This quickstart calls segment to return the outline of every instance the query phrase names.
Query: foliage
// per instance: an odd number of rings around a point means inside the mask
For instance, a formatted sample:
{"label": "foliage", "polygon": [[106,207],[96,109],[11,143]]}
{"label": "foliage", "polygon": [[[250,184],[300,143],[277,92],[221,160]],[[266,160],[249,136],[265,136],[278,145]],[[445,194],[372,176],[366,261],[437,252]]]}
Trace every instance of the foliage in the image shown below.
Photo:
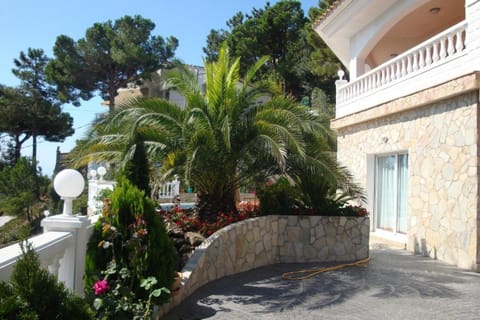
{"label": "foliage", "polygon": [[287,178],[281,177],[276,181],[270,180],[267,184],[260,186],[257,192],[260,204],[260,215],[276,214],[287,215],[292,213],[292,209],[296,206],[298,195],[298,191],[290,183]]}
{"label": "foliage", "polygon": [[142,191],[147,195],[150,195],[151,192],[149,174],[149,164],[146,153],[145,148],[144,142],[142,140],[138,139],[136,143],[133,144],[132,149],[129,153],[132,154],[123,169],[123,175],[134,185]]}
{"label": "foliage", "polygon": [[11,110],[15,112],[27,111],[23,114],[25,123],[27,124],[27,131],[23,133],[32,137],[32,156],[33,162],[36,166],[37,142],[37,137],[44,137],[45,140],[53,142],[63,142],[66,138],[74,133],[73,124],[73,118],[67,113],[62,112],[59,101],[56,98],[56,89],[46,81],[46,67],[50,60],[41,49],[35,49],[29,48],[27,53],[20,52],[19,58],[14,60],[15,67],[12,71],[16,77],[21,80],[20,86],[23,91],[24,96],[20,101],[28,101],[27,110]]}
{"label": "foliage", "polygon": [[[45,196],[49,182],[49,179],[41,174],[41,171],[37,171],[32,162],[22,156],[17,162],[15,166],[11,167],[6,166],[0,172],[0,206],[3,212],[9,215],[18,216],[23,216],[26,220],[31,221],[38,212],[35,212],[35,208],[39,210]],[[37,193],[37,182],[39,187],[39,193]]]}
{"label": "foliage", "polygon": [[[313,89],[317,87],[326,93],[329,103],[333,102],[335,97],[334,81],[340,62],[313,29],[311,21],[321,12],[319,8],[311,8],[309,14],[310,19],[305,17],[299,1],[278,1],[272,6],[268,3],[261,9],[253,8],[251,14],[236,13],[234,17],[227,21],[228,30],[211,30],[207,38],[207,45],[203,48],[207,61],[216,61],[222,42],[227,41],[233,56],[242,56],[242,65],[241,74],[265,55],[270,56],[268,62],[258,75],[259,78],[272,78],[282,85],[284,93],[292,94],[298,102],[304,97],[310,97]],[[324,5],[320,0],[319,4],[323,9]]]}
{"label": "foliage", "polygon": [[14,242],[16,242],[21,239],[23,234],[30,234],[30,224],[22,218],[14,218],[3,225],[0,229],[0,247],[7,246]]}
{"label": "foliage", "polygon": [[96,23],[86,30],[85,37],[76,41],[65,35],[58,36],[53,50],[55,57],[47,67],[47,75],[59,88],[59,98],[63,101],[79,105],[79,99],[87,100],[91,98],[95,92],[99,91],[103,99],[109,101],[110,112],[114,111],[114,99],[117,94],[118,89],[147,78],[149,74],[163,67],[168,67],[178,45],[178,40],[174,37],[169,37],[165,40],[159,36],[150,36],[155,26],[153,22],[138,15],[132,16],[127,15],[112,22]]}
{"label": "foliage", "polygon": [[245,181],[262,181],[274,174],[287,174],[292,160],[303,163],[320,178],[340,173],[332,166],[323,165],[321,157],[310,159],[305,150],[330,151],[335,137],[328,127],[328,119],[313,114],[290,98],[279,95],[278,87],[270,81],[252,82],[256,74],[266,61],[266,56],[250,69],[244,79],[240,80],[240,59],[230,59],[228,48],[224,46],[220,52],[218,62],[206,64],[206,87],[204,93],[194,74],[186,68],[180,66],[170,74],[170,83],[186,98],[186,107],[182,108],[160,99],[139,99],[126,106],[113,115],[94,126],[84,144],[78,147],[78,165],[93,159],[99,161],[126,161],[124,150],[132,148],[132,137],[140,133],[150,160],[162,164],[165,174],[177,174],[197,191],[199,216],[202,221],[215,222],[219,212],[236,214],[235,192]]}
{"label": "foliage", "polygon": [[[158,287],[170,287],[173,280],[177,257],[172,244],[167,235],[163,222],[155,211],[153,202],[141,191],[124,178],[119,178],[110,199],[106,199],[102,216],[95,225],[93,233],[87,245],[85,280],[86,295],[93,304],[95,298],[92,289],[95,283],[100,280],[108,273],[108,282],[114,284],[128,287],[129,292],[111,293],[117,296],[134,296],[134,304],[139,299],[147,302],[151,297],[156,304],[165,300],[165,295],[159,298],[148,296],[151,292],[142,288],[142,282],[152,276],[158,281]],[[99,307],[98,312],[113,312],[108,306],[103,309]],[[124,273],[126,269],[129,273],[127,278]],[[109,294],[109,299],[113,297]]]}
{"label": "foliage", "polygon": [[20,158],[22,145],[31,137],[31,122],[27,116],[30,106],[30,102],[25,95],[24,91],[19,88],[0,86],[0,132],[8,134],[13,141],[8,152],[13,155],[11,156],[12,160],[10,164],[14,165],[16,161]]}
{"label": "foliage", "polygon": [[164,287],[162,288],[154,288],[158,282],[154,277],[149,277],[141,281],[140,286],[145,290],[147,299],[140,299],[136,297],[135,293],[131,291],[130,283],[132,275],[130,270],[125,267],[119,270],[114,259],[112,260],[103,273],[105,277],[101,280],[98,280],[93,286],[95,298],[93,305],[96,312],[96,319],[123,319],[127,320],[134,319],[151,319],[152,311],[152,300],[158,298],[163,294],[169,295],[170,291]]}
{"label": "foliage", "polygon": [[331,185],[322,180],[315,178],[311,179],[304,177],[296,182],[290,181],[284,177],[281,177],[275,181],[271,180],[266,184],[260,187],[257,193],[260,204],[260,215],[274,214],[287,215],[311,215],[334,216],[355,216],[359,217],[368,215],[367,210],[360,205],[351,204],[358,200],[358,196],[362,194],[361,190],[348,190],[357,186],[349,184],[341,193]]}
{"label": "foliage", "polygon": [[221,213],[217,214],[217,220],[213,222],[208,222],[200,220],[199,217],[188,210],[184,210],[179,208],[173,208],[167,211],[165,210],[160,210],[159,214],[167,224],[167,227],[171,228],[174,226],[181,228],[183,232],[199,232],[203,237],[208,237],[217,231],[231,224],[247,219],[255,217],[258,215],[258,207],[256,203],[250,202],[243,203],[239,206],[238,214],[236,215]]}
{"label": "foliage", "polygon": [[336,92],[335,81],[338,71],[342,66],[341,62],[320,37],[311,25],[331,6],[335,0],[319,0],[319,6],[310,8],[308,13],[309,19],[305,26],[305,35],[307,44],[311,48],[310,58],[307,66],[312,75],[313,85],[309,85],[313,88],[317,87],[327,94],[327,100],[328,104],[334,104]]}
{"label": "foliage", "polygon": [[51,275],[48,271],[41,268],[37,253],[33,249],[31,244],[21,244],[22,254],[20,258],[16,263],[10,282],[6,283],[4,282],[0,283],[0,319],[56,319],[77,320],[93,319],[93,313],[85,302],[67,289],[62,283],[58,282],[55,276]]}
{"label": "foliage", "polygon": [[311,96],[311,102],[310,104],[311,108],[317,112],[328,115],[329,118],[334,118],[335,114],[335,104],[330,101],[328,97],[324,91],[318,88],[314,88],[312,91]]}

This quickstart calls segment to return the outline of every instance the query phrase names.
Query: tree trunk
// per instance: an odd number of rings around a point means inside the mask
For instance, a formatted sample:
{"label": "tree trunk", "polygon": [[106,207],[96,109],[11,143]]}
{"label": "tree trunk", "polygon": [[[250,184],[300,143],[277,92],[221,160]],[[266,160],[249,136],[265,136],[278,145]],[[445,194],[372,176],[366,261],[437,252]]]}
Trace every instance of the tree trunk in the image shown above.
{"label": "tree trunk", "polygon": [[229,215],[237,215],[238,213],[237,209],[235,205],[235,196],[234,192],[228,193],[224,193],[222,197],[216,194],[208,194],[199,192],[197,195],[198,199],[198,206],[197,204],[199,218],[201,221],[208,222],[215,222],[219,213],[223,213]]}
{"label": "tree trunk", "polygon": [[32,135],[32,164],[36,169],[36,164],[37,164],[36,160],[37,156],[37,136],[35,131]]}
{"label": "tree trunk", "polygon": [[113,114],[115,109],[115,105],[114,98],[112,100],[112,97],[109,101],[109,113],[112,114]]}
{"label": "tree trunk", "polygon": [[19,136],[15,136],[14,154],[14,163],[17,163],[21,155],[21,151],[22,143],[24,142],[21,142]]}
{"label": "tree trunk", "polygon": [[113,88],[115,89],[109,90],[109,114],[113,114],[115,110],[115,97],[117,93],[117,88]]}

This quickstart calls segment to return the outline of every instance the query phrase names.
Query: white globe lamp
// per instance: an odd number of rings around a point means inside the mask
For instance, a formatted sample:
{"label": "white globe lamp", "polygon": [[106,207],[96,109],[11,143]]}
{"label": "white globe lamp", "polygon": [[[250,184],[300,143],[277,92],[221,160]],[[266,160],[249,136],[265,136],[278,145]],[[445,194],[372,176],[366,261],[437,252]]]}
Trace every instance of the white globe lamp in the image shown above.
{"label": "white globe lamp", "polygon": [[93,169],[91,170],[90,170],[89,174],[92,180],[96,180],[95,179],[97,175],[97,171]]}
{"label": "white globe lamp", "polygon": [[97,171],[98,175],[100,176],[100,180],[103,180],[103,178],[106,173],[106,168],[102,166],[98,167],[96,171]]}
{"label": "white globe lamp", "polygon": [[80,195],[84,189],[85,183],[83,176],[77,171],[72,169],[64,169],[58,173],[54,179],[53,185],[55,190],[60,197],[64,200],[63,215],[72,216],[72,201]]}

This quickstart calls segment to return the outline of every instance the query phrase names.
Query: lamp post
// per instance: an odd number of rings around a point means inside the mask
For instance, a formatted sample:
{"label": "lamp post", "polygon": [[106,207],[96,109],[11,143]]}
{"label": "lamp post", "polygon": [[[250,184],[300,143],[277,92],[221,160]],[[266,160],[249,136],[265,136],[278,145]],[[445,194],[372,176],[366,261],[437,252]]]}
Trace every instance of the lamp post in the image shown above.
{"label": "lamp post", "polygon": [[66,235],[70,234],[70,240],[64,244],[65,246],[63,256],[61,260],[57,275],[59,280],[65,283],[66,286],[82,296],[84,292],[83,280],[86,246],[88,240],[91,233],[91,221],[85,216],[72,214],[72,201],[80,195],[84,189],[85,183],[83,176],[78,171],[71,169],[66,169],[59,172],[54,179],[53,185],[55,190],[61,197],[64,200],[63,213],[58,215],[49,215],[41,221],[44,233],[53,232],[60,232]]}
{"label": "lamp post", "polygon": [[62,215],[72,216],[72,201],[80,195],[84,189],[85,185],[85,182],[82,175],[78,171],[71,169],[64,169],[57,174],[55,178],[53,183],[55,191],[59,194],[64,201],[63,211]]}

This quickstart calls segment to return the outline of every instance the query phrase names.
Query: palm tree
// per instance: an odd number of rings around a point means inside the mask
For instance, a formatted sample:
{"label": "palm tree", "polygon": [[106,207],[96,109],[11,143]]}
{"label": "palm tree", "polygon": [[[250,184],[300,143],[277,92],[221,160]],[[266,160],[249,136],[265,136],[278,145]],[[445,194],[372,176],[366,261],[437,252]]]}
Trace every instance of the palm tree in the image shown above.
{"label": "palm tree", "polygon": [[219,53],[218,61],[205,64],[206,84],[204,93],[193,72],[181,66],[174,70],[169,77],[170,84],[185,97],[186,104],[183,108],[160,99],[139,99],[132,101],[110,117],[94,126],[90,132],[89,142],[85,142],[77,151],[82,155],[80,162],[88,159],[126,161],[133,153],[135,142],[141,137],[151,162],[163,163],[165,172],[183,176],[197,191],[199,217],[206,221],[214,221],[219,212],[236,214],[235,192],[246,179],[265,180],[270,174],[297,175],[300,171],[335,184],[341,173],[331,155],[333,136],[328,127],[328,118],[313,114],[290,98],[279,95],[280,90],[271,81],[253,82],[254,76],[268,58],[262,58],[247,72],[244,79],[239,79],[240,59],[230,59],[227,47],[223,46]]}

